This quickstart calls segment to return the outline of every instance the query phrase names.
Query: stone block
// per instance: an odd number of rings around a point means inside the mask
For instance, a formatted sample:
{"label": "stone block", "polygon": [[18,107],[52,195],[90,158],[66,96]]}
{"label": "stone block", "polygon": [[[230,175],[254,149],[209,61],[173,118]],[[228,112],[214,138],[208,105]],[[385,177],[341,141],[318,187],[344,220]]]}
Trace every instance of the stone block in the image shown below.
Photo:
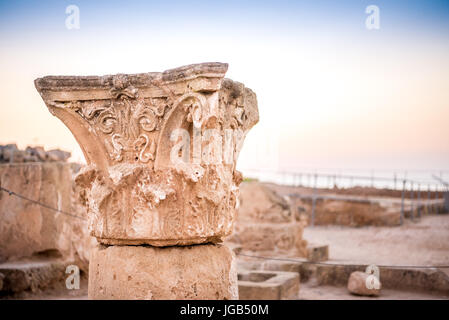
{"label": "stone block", "polygon": [[[366,273],[364,272],[356,271],[352,273],[349,277],[347,287],[349,292],[356,295],[371,296],[379,296],[381,287],[381,283],[377,280],[375,280],[375,276]],[[366,283],[372,281],[367,277],[372,277],[375,283]]]}
{"label": "stone block", "polygon": [[299,277],[298,273],[292,272],[270,271],[246,271],[240,270],[238,276],[239,296],[241,300],[276,300],[297,299],[299,294]]}
{"label": "stone block", "polygon": [[321,245],[313,244],[309,243],[307,247],[307,260],[311,261],[312,262],[316,262],[327,261],[329,258],[329,246],[327,245]]}
{"label": "stone block", "polygon": [[147,246],[108,246],[100,245],[93,249],[90,262],[89,281],[89,299],[117,299],[162,300],[205,299],[209,300],[220,299],[238,299],[237,275],[234,255],[230,249],[222,245],[205,244],[193,246],[159,248]]}
{"label": "stone block", "polygon": [[[29,261],[9,262],[0,264],[0,274],[3,275],[3,285],[0,289],[1,292],[7,294],[14,294],[26,291],[35,292],[53,287],[62,288],[65,284],[66,275],[65,271],[67,265],[71,263],[54,260],[48,260],[46,261]],[[2,277],[0,275],[0,282]]]}

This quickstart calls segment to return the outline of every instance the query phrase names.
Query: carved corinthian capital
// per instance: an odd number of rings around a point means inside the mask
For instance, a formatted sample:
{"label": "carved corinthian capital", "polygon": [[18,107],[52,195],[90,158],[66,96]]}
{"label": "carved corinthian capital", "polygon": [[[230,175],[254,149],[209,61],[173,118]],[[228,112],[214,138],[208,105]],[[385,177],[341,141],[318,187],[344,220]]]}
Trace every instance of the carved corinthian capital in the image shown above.
{"label": "carved corinthian capital", "polygon": [[35,80],[35,85],[51,113],[63,121],[73,134],[81,147],[87,162],[75,180],[83,187],[91,234],[104,244],[147,244],[159,246],[217,242],[232,232],[241,174],[234,168],[245,134],[258,120],[257,100],[253,92],[240,83],[224,78],[228,64],[216,63],[204,63],[181,67],[160,73],[122,74],[103,76],[49,76]]}

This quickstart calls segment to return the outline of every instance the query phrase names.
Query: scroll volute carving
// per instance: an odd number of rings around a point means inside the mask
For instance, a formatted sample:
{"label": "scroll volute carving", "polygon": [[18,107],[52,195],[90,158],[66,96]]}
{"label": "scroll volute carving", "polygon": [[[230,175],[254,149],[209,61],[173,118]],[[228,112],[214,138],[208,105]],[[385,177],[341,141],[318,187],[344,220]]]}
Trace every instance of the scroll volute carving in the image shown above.
{"label": "scroll volute carving", "polygon": [[[92,99],[84,100],[61,101],[44,99],[52,113],[63,121],[75,136],[82,149],[88,164],[94,164],[99,170],[104,170],[111,166],[121,163],[139,163],[144,164],[155,160],[157,136],[156,132],[160,125],[161,120],[170,103],[168,97],[154,98],[143,98],[138,96],[138,91],[129,81],[126,75],[116,75],[109,81],[102,78],[100,83],[112,86],[103,92],[106,99],[95,99],[96,91],[92,90]],[[69,95],[76,95],[77,91],[69,91]],[[35,84],[39,89],[39,78]]]}
{"label": "scroll volute carving", "polygon": [[[184,130],[189,136],[188,159],[184,159],[187,164],[192,164],[194,155],[193,141],[195,128],[201,135],[203,126],[212,115],[209,112],[209,100],[213,100],[202,94],[191,92],[179,97],[174,103],[174,107],[168,115],[167,120],[163,126],[162,129],[159,140],[157,152],[157,159],[155,165],[156,170],[166,167],[173,167],[174,165],[171,153],[173,149],[167,146],[173,146],[175,142],[177,130]],[[215,92],[213,96],[219,94]]]}
{"label": "scroll volute carving", "polygon": [[[108,166],[108,160],[106,156],[107,153],[104,144],[93,136],[90,125],[81,119],[80,115],[76,113],[75,109],[67,108],[64,104],[56,102],[48,102],[47,106],[52,114],[58,118],[69,128],[79,145],[85,157],[87,164],[94,164],[101,170],[105,170]],[[61,107],[62,104],[65,107]]]}

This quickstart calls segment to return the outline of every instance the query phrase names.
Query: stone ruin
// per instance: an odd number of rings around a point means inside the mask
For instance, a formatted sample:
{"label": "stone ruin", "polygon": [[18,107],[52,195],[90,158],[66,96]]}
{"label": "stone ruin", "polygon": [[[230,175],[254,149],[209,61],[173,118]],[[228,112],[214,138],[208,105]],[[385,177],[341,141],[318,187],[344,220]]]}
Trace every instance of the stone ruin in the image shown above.
{"label": "stone ruin", "polygon": [[312,244],[303,239],[303,231],[308,223],[307,216],[300,212],[288,196],[282,196],[267,184],[256,181],[243,182],[240,188],[239,207],[234,234],[228,238],[227,242],[238,250],[238,274],[239,296],[241,300],[263,300],[268,299],[272,300],[299,299],[300,280],[308,280],[311,272],[308,263],[282,261],[283,258],[306,261],[323,261],[328,259],[328,246]]}
{"label": "stone ruin", "polygon": [[234,234],[226,240],[232,243],[238,244],[244,252],[256,252],[261,255],[280,256],[307,257],[307,241],[303,240],[302,236],[303,230],[307,223],[305,216],[300,215],[288,197],[283,197],[278,194],[267,186],[258,182],[246,182],[241,185],[239,207]]}
{"label": "stone ruin", "polygon": [[[83,149],[88,165],[80,171],[80,165],[65,163],[71,154],[60,150],[45,151],[42,147],[29,147],[21,151],[14,145],[0,146],[0,186],[82,218],[78,220],[4,193],[0,193],[0,293],[40,289],[53,281],[64,282],[66,264],[77,264],[86,274],[89,268],[89,298],[97,299],[298,299],[300,281],[311,281],[321,285],[347,285],[350,292],[360,295],[379,295],[363,286],[367,276],[359,266],[315,265],[308,263],[328,260],[328,247],[311,245],[302,239],[302,232],[308,221],[303,208],[286,196],[282,197],[264,183],[246,182],[237,188],[243,177],[234,167],[245,135],[258,120],[256,95],[241,84],[223,78],[227,68],[225,64],[212,63],[188,66],[158,73],[96,77],[47,77],[36,80],[36,86],[51,112],[62,120],[71,130]],[[425,282],[429,288],[447,292],[447,278],[439,272],[431,273],[381,269],[386,288],[412,287]],[[238,264],[230,247],[236,252],[263,256],[305,258],[297,260],[253,260],[239,257]],[[58,258],[46,268],[40,258]],[[88,218],[90,237],[84,218]]]}
{"label": "stone ruin", "polygon": [[[0,286],[0,295],[12,295],[16,296],[29,293],[36,294],[42,290],[53,289],[65,289],[66,267],[73,264],[79,267],[81,274],[86,274],[88,269],[90,249],[96,240],[88,235],[87,228],[85,209],[79,200],[77,187],[73,184],[73,180],[80,166],[74,163],[48,161],[44,162],[16,162],[0,163],[0,185],[3,189],[0,193],[0,276],[3,280]],[[49,208],[60,210],[73,216],[54,211]],[[10,194],[3,190],[8,190],[21,195]],[[39,203],[32,202],[25,199],[30,199]]]}
{"label": "stone ruin", "polygon": [[57,149],[46,151],[42,146],[32,147],[28,146],[25,150],[20,150],[16,144],[9,144],[4,146],[0,145],[0,163],[12,163],[35,162],[55,162],[60,161],[65,162],[71,157],[71,153]]}
{"label": "stone ruin", "polygon": [[0,192],[0,262],[14,260],[32,256],[40,253],[51,252],[61,256],[69,256],[73,253],[83,257],[84,262],[88,262],[87,254],[80,253],[85,250],[75,250],[71,245],[82,245],[75,239],[84,238],[85,231],[81,230],[74,233],[72,229],[80,228],[84,225],[85,211],[79,204],[76,191],[72,181],[78,169],[78,165],[73,163],[59,163],[36,163],[30,164],[16,163],[0,164],[0,182],[2,187],[45,205],[71,214],[80,218],[79,219],[57,212],[35,203],[30,202],[4,192]]}
{"label": "stone ruin", "polygon": [[35,85],[51,113],[63,121],[71,131],[80,145],[87,162],[76,177],[83,203],[87,209],[89,230],[99,243],[92,251],[89,272],[89,299],[238,299],[237,278],[234,253],[221,241],[232,233],[238,197],[238,188],[243,176],[234,168],[246,133],[258,122],[258,115],[256,95],[242,84],[224,78],[228,64],[216,63],[205,63],[173,69],[163,72],[128,75],[121,74],[101,77],[49,76],[35,80]]}
{"label": "stone ruin", "polygon": [[293,300],[298,298],[300,282],[299,279],[299,273],[295,272],[288,272],[276,270],[277,271],[251,270],[242,270],[238,272],[239,284],[239,295],[241,300]]}

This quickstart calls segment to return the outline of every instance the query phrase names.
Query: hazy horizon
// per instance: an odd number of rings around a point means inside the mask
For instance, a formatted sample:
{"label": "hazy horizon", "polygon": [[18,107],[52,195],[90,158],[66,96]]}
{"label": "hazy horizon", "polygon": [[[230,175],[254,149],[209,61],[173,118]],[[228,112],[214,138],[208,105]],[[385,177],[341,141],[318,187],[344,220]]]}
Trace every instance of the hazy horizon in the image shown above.
{"label": "hazy horizon", "polygon": [[[173,2],[155,3],[140,1],[89,2],[85,1],[0,2],[0,30],[1,58],[0,91],[3,98],[0,110],[0,144],[16,143],[22,148],[32,144],[71,151],[73,161],[81,161],[83,156],[73,136],[61,121],[51,115],[34,87],[33,79],[47,75],[95,75],[160,71],[188,64],[213,61],[230,63],[226,77],[243,83],[258,95],[260,121],[249,134],[240,155],[239,168],[252,168],[284,170],[332,168],[370,170],[449,170],[449,4],[442,1],[372,1],[321,1],[294,3],[274,1],[212,3],[199,1],[193,3]],[[367,5],[377,5],[380,10],[380,30],[368,30],[365,26]],[[76,4],[80,10],[80,29],[68,30],[65,25],[67,5]]]}

